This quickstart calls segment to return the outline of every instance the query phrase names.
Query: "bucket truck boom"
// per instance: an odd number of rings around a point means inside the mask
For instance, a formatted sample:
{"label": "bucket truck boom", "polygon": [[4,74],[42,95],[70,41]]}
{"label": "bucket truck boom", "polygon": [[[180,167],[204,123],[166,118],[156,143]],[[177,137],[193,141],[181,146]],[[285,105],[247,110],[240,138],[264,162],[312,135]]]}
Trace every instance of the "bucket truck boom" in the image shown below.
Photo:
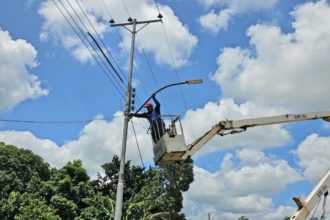
{"label": "bucket truck boom", "polygon": [[317,205],[322,197],[323,195],[324,197],[322,215],[321,214],[320,220],[324,220],[325,218],[325,213],[326,199],[328,194],[328,190],[330,186],[330,170],[329,170],[312,191],[304,201],[301,197],[294,197],[293,199],[297,205],[298,206],[298,210],[291,216],[290,220],[304,220],[309,216],[311,212]]}
{"label": "bucket truck boom", "polygon": [[[253,127],[277,124],[293,122],[309,120],[322,119],[330,122],[330,111],[325,111],[321,112],[314,112],[294,114],[288,114],[277,116],[256,118],[252,119],[236,120],[227,120],[221,121],[213,126],[212,128],[194,142],[186,146],[184,140],[183,133],[180,135],[175,135],[177,134],[172,132],[171,126],[167,131],[168,131],[154,146],[154,159],[157,164],[170,164],[180,162],[182,162],[186,160],[199,150],[211,139],[217,134],[221,136],[229,134],[234,134],[243,132],[247,130],[248,128]],[[173,126],[173,120],[172,122],[172,128]]]}
{"label": "bucket truck boom", "polygon": [[247,128],[261,126],[286,123],[293,122],[309,120],[322,119],[330,122],[330,111],[326,111],[322,112],[315,112],[295,114],[289,114],[277,116],[257,118],[251,119],[238,120],[234,121],[235,120],[229,120],[221,121],[217,124],[211,129],[191,144],[187,146],[188,150],[186,152],[182,157],[183,161],[184,160],[191,156],[201,148],[211,139],[217,134],[223,136],[229,134],[234,134],[243,132],[247,130]]}

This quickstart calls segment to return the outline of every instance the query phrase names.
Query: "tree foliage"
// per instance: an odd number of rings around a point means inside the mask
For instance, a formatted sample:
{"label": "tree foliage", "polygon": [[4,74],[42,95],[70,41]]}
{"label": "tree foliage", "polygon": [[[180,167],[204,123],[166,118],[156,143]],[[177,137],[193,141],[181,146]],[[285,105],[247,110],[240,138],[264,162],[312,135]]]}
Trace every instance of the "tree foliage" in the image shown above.
{"label": "tree foliage", "polygon": [[[117,156],[113,157],[112,161],[103,165],[104,174],[99,174],[95,180],[91,180],[81,160],[70,161],[63,167],[59,169],[50,167],[41,157],[34,155],[31,151],[0,143],[0,219],[48,219],[52,220],[63,219],[87,220],[98,219],[114,219],[115,198],[120,160]],[[128,161],[125,166],[125,185],[123,211],[123,219],[129,220],[134,219],[153,220],[170,219],[177,220],[186,219],[184,214],[180,212],[182,208],[182,192],[187,191],[193,179],[193,167],[191,163],[183,165],[171,165],[159,167],[151,167],[147,169],[132,165]]]}

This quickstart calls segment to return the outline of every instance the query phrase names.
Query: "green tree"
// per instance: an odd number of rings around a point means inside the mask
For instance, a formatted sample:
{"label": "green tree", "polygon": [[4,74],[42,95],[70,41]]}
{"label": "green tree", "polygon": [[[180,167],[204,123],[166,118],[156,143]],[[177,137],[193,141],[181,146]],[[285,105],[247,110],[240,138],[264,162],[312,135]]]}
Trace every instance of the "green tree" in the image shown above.
{"label": "green tree", "polygon": [[[154,168],[150,168],[146,170],[137,166],[131,166],[129,160],[125,165],[125,183],[123,213],[124,219],[149,219],[158,218],[171,219],[176,220],[185,219],[184,214],[180,213],[183,199],[182,192],[187,191],[191,182],[193,181],[193,170],[192,161],[189,163],[181,165],[170,165]],[[114,200],[118,178],[118,174],[120,162],[118,157],[115,156],[111,163],[102,164],[105,174],[104,176],[98,175],[98,179],[93,182],[95,190],[99,192],[104,196],[108,195]]]}
{"label": "green tree", "polygon": [[86,170],[82,166],[82,160],[77,160],[72,162],[68,162],[64,167],[58,170],[52,168],[50,180],[44,183],[40,193],[43,198],[46,198],[50,205],[57,211],[56,213],[64,219],[72,219],[79,216],[82,210],[88,206],[84,201],[85,198],[93,197],[94,193],[91,182]]}
{"label": "green tree", "polygon": [[99,193],[97,194],[96,194],[94,198],[88,198],[84,199],[85,203],[89,205],[89,207],[85,208],[83,212],[81,214],[79,219],[107,219],[113,219],[114,217],[115,201],[108,196],[103,196]]}
{"label": "green tree", "polygon": [[183,207],[182,203],[183,199],[182,192],[188,191],[190,184],[194,181],[192,160],[191,160],[184,164],[180,164],[166,165],[158,167],[158,172],[162,183],[164,184],[166,193],[168,198],[171,202],[167,205],[169,205],[168,209],[171,213],[171,219],[185,219],[184,215],[180,214],[179,213]]}
{"label": "green tree", "polygon": [[[101,219],[113,220],[114,207],[120,160],[115,155],[111,162],[102,165],[105,175],[98,174],[97,180],[91,181],[80,159],[68,163],[60,169],[52,168],[40,157],[27,150],[20,149],[0,142],[0,219],[49,219],[53,220],[62,219],[88,220]],[[123,219],[164,220],[170,219],[175,220],[181,220],[186,219],[184,214],[180,212],[182,208],[182,192],[187,191],[193,179],[192,164],[152,167],[147,169],[132,165],[128,161],[125,165],[125,185],[123,211]]]}
{"label": "green tree", "polygon": [[290,217],[286,217],[282,220],[290,220]]}
{"label": "green tree", "polygon": [[245,216],[241,216],[238,220],[249,220],[249,218]]}
{"label": "green tree", "polygon": [[0,198],[5,198],[9,196],[10,192],[16,191],[20,192],[24,192],[29,184],[31,180],[38,182],[38,180],[42,181],[46,181],[50,178],[49,165],[44,162],[42,158],[33,154],[30,150],[18,149],[17,147],[0,142],[0,185],[4,187],[0,187]]}
{"label": "green tree", "polygon": [[18,192],[12,192],[6,200],[1,200],[0,213],[0,219],[4,219],[27,220],[31,219],[46,220],[60,220],[61,218],[55,214],[55,210],[48,206],[45,201],[31,194],[27,193],[21,194]]}

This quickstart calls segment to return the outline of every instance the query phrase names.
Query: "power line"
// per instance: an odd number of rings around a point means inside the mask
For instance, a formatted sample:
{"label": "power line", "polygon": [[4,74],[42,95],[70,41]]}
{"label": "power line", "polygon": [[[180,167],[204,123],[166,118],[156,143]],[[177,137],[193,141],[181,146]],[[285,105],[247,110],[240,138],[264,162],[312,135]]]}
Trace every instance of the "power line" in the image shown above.
{"label": "power line", "polygon": [[114,118],[123,117],[123,115],[119,116],[116,116],[108,118],[108,117],[103,118],[99,118],[83,120],[64,121],[50,121],[32,120],[27,120],[9,119],[0,119],[1,122],[18,123],[38,124],[85,124],[90,123],[94,121],[100,121],[109,120],[107,121],[114,119]]}
{"label": "power line", "polygon": [[161,14],[159,8],[158,1],[156,0],[154,0],[156,5],[157,11],[158,9],[159,14]]}
{"label": "power line", "polygon": [[[105,3],[103,0],[101,0],[102,3],[110,17],[110,18],[114,18],[113,17],[109,8]],[[139,74],[133,62],[133,68],[136,74],[137,78],[141,81]],[[144,85],[142,83],[142,87],[144,92],[147,97],[148,95],[148,93]],[[121,41],[123,40],[120,35],[118,30],[116,28],[115,30],[118,37]],[[129,53],[128,48],[124,47],[126,46],[124,44],[123,47],[124,50],[127,54],[129,57]],[[144,125],[144,129],[147,131],[148,130],[148,126],[145,121],[143,121]],[[137,103],[140,105],[142,105],[142,103],[139,97],[136,96],[137,100]],[[125,8],[128,15],[129,16],[130,16],[126,6],[125,2],[123,2]]]}
{"label": "power line", "polygon": [[122,2],[127,13],[130,18],[130,15],[127,7],[124,1],[125,0],[122,0]]}
{"label": "power line", "polygon": [[[96,34],[97,34],[98,38],[104,47],[107,51],[110,56],[126,81],[127,83],[127,78],[125,76],[122,72],[114,58],[112,54],[108,49],[104,42],[97,31],[96,30],[94,26],[85,12],[78,0],[75,0],[75,1],[85,16],[88,22]],[[110,65],[111,66],[113,70],[116,74],[121,80],[123,83],[123,81],[119,75],[117,71],[105,55],[101,48],[100,49],[102,53],[107,60]],[[68,0],[67,0],[68,2],[70,1]]]}
{"label": "power line", "polygon": [[[142,52],[146,60],[147,64],[148,67],[150,72],[151,72],[152,77],[155,83],[158,88],[160,87],[154,73],[152,69],[148,58],[142,45],[142,43],[138,37],[137,38],[139,43],[142,50]],[[162,94],[162,92],[160,95],[162,99],[165,106],[165,108],[168,114],[169,113],[168,106],[167,108],[166,102],[164,102],[165,99],[164,98]]]}
{"label": "power line", "polygon": [[92,39],[97,46],[98,48],[101,52],[104,57],[109,65],[110,65],[115,72],[117,76],[120,80],[123,84],[124,83],[123,79],[122,79],[111,63],[110,61],[105,54],[102,49],[97,42],[93,36],[94,35],[89,34],[91,33],[89,31],[88,34]]}
{"label": "power line", "polygon": [[[173,69],[176,75],[178,81],[180,81],[180,78],[175,64],[171,48],[170,47],[169,41],[167,35],[165,28],[165,26],[163,22],[162,21],[162,26],[166,41],[168,49],[169,49],[171,59],[173,67]],[[181,96],[182,96],[184,104],[185,109],[187,110],[188,109],[185,96],[184,95],[182,87],[180,87]],[[193,137],[196,137],[192,124],[190,119],[188,119],[191,129]]]}
{"label": "power line", "polygon": [[142,156],[139,145],[137,138],[137,137],[133,121],[131,119],[131,123],[133,130],[136,142],[139,154],[142,165],[142,167],[145,167],[144,164]]}
{"label": "power line", "polygon": [[[52,1],[57,8],[65,19],[69,25],[81,41],[90,53],[103,72],[107,78],[112,84],[116,89],[119,95],[124,99],[126,99],[125,98],[121,92],[120,91],[120,90],[112,80],[97,58],[94,53],[93,53],[89,47],[82,38],[76,29],[73,25],[69,20],[68,18],[63,12],[55,1],[56,0],[52,0]],[[77,24],[74,20],[70,13],[67,10],[61,1],[60,2],[63,7],[67,12],[73,21],[80,30],[81,31],[80,27]],[[83,35],[87,41],[89,43],[90,43],[86,37],[87,36]],[[95,52],[95,50],[91,44],[91,48],[93,48]],[[96,53],[97,55],[99,54],[97,53]]]}
{"label": "power line", "polygon": [[[105,3],[104,0],[101,0],[101,1],[103,5],[110,17],[111,18],[113,18],[112,14],[109,8]],[[141,82],[141,80],[139,76],[138,72],[134,64],[133,65],[134,70],[136,74],[136,75]],[[122,41],[121,35],[120,35],[118,30],[116,28],[115,30],[117,35],[120,40]],[[142,87],[146,96],[148,96],[145,86],[142,83]],[[138,105],[139,104],[140,106],[142,103],[139,97],[137,96],[136,96]],[[148,128],[148,127],[145,121],[143,121],[144,127],[144,128],[147,132]],[[126,52],[129,57],[129,52],[125,45],[123,47],[125,52]],[[129,15],[126,5],[124,5],[128,14]],[[118,69],[122,72],[122,71],[118,65],[117,64]],[[114,57],[112,57],[114,61],[115,61]],[[125,4],[124,1],[123,4]]]}
{"label": "power line", "polygon": [[[76,25],[79,29],[82,34],[88,42],[92,47],[98,56],[109,71],[111,74],[111,71],[104,61],[97,52],[95,48],[93,47],[91,43],[85,35],[85,33],[89,33],[89,31],[87,27],[84,23],[80,16],[79,15],[73,7],[69,0],[67,0],[68,3],[70,7],[73,11],[78,19],[85,29],[86,32],[83,31],[77,23],[73,17],[61,1],[62,0],[59,0],[64,8],[71,18]],[[110,62],[105,55],[102,50],[101,51],[104,56],[106,60],[113,70],[117,75],[121,81],[122,83],[123,81],[119,75],[118,74],[116,70],[115,70]],[[114,77],[115,80],[119,86],[121,86],[117,79]],[[95,44],[95,40],[92,35],[92,38]],[[83,12],[85,15],[87,19],[88,21],[88,19],[87,15]],[[100,48],[98,44],[96,41],[96,45]],[[124,93],[124,91],[123,87],[120,88],[122,89]]]}
{"label": "power line", "polygon": [[[145,51],[140,40],[138,36],[137,35],[137,39],[139,43],[143,53],[148,65],[149,69],[150,70],[153,77],[155,83],[157,87],[159,87],[158,83],[155,77],[155,74],[154,74],[150,65],[150,63],[145,53]],[[124,0],[122,0],[122,2],[128,16],[131,17],[131,16],[128,10],[127,5],[126,5]],[[169,113],[169,111],[166,104],[165,100],[162,94],[161,93],[162,103],[164,103],[165,108],[168,113]],[[133,66],[134,70],[136,73],[137,78],[141,81],[139,74],[134,64]],[[146,96],[148,96],[147,93],[146,89],[144,85],[142,85],[142,87]],[[138,97],[137,99],[140,103],[139,102],[140,106],[142,104]],[[117,33],[120,39],[122,40],[119,33],[118,34],[118,30]],[[125,47],[127,54],[128,52],[128,51],[126,47],[124,45],[124,49]],[[111,14],[110,15],[109,13],[110,17],[112,17]],[[110,12],[108,9],[107,10]],[[147,127],[149,126],[144,126]]]}

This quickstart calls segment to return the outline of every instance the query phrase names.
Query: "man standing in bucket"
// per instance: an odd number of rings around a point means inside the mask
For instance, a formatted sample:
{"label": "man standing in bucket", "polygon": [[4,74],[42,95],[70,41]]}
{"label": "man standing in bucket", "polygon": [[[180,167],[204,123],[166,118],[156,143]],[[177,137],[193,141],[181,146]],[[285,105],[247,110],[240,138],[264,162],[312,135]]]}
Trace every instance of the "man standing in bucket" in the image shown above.
{"label": "man standing in bucket", "polygon": [[155,108],[153,106],[151,102],[147,102],[145,106],[144,106],[147,110],[147,112],[143,113],[130,113],[130,117],[131,116],[139,118],[144,118],[148,119],[149,122],[151,127],[151,133],[153,141],[156,145],[157,142],[164,133],[165,131],[165,125],[162,119],[161,118],[160,108],[160,104],[158,100],[156,98],[154,93],[152,96],[151,96],[156,105]]}

